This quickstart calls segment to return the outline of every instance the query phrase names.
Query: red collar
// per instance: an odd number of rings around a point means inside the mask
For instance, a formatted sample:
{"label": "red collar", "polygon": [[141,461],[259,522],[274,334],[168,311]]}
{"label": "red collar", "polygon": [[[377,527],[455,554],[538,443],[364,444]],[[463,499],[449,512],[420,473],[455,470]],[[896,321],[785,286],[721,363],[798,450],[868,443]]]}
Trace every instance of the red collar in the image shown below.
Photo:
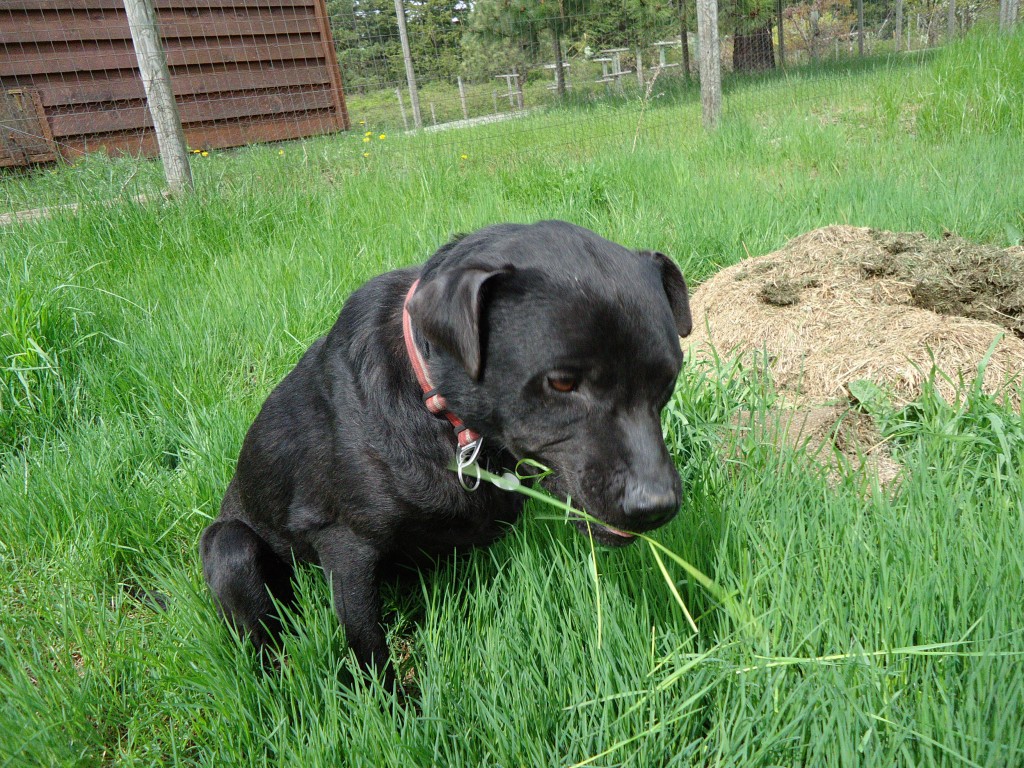
{"label": "red collar", "polygon": [[458,417],[449,411],[444,398],[431,383],[427,369],[426,363],[414,341],[411,318],[408,309],[408,303],[414,294],[419,282],[418,278],[410,287],[403,304],[403,334],[408,356],[424,395],[424,402],[427,408],[432,414],[445,416],[456,432],[459,446],[463,448],[480,440],[480,435],[467,427]]}

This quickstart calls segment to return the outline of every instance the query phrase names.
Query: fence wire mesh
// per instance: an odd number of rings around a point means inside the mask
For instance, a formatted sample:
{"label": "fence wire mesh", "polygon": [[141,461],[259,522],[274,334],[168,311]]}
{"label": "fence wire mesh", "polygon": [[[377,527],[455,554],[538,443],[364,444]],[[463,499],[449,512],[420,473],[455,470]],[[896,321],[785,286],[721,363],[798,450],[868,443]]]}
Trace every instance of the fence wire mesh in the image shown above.
{"label": "fence wire mesh", "polygon": [[[572,144],[574,135],[627,134],[677,119],[656,106],[696,90],[697,51],[695,0],[298,0],[153,0],[185,135],[193,152],[352,130],[363,139],[365,155],[385,136],[408,131],[435,135],[417,146],[464,145],[468,137],[453,138],[452,130],[495,122],[495,131],[533,133],[538,143]],[[98,151],[155,154],[155,141],[122,0],[3,0],[0,13],[0,166],[28,165]],[[980,3],[946,0],[823,0],[794,4],[764,0],[727,0],[720,9],[723,70],[748,72],[930,47],[965,31],[980,15],[996,13],[995,0]],[[591,106],[641,103],[642,118],[628,125]],[[562,109],[558,132],[522,117]],[[1001,0],[1000,19],[1011,13],[1004,6],[1017,0]]]}

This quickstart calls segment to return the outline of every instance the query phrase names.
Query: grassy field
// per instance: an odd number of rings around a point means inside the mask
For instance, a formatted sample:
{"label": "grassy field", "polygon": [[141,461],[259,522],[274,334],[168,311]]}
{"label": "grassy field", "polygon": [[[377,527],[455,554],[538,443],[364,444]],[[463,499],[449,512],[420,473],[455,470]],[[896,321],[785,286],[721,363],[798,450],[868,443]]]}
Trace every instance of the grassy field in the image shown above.
{"label": "grassy field", "polygon": [[692,90],[562,109],[504,124],[433,136],[344,136],[195,157],[197,192],[191,199],[142,205],[102,202],[159,189],[156,164],[91,157],[76,166],[0,177],[3,209],[78,202],[82,210],[0,231],[0,765],[603,766],[1004,766],[1024,764],[1024,420],[971,390],[955,408],[928,394],[908,408],[877,413],[908,474],[893,493],[854,471],[833,485],[803,455],[722,430],[739,410],[761,413],[772,397],[756,371],[686,367],[664,425],[687,489],[681,514],[657,538],[735,595],[729,610],[673,563],[665,562],[701,631],[694,636],[647,549],[596,553],[596,587],[589,544],[544,509],[534,509],[504,541],[425,577],[421,588],[388,595],[392,637],[415,681],[403,705],[350,673],[350,662],[320,574],[305,568],[299,584],[301,617],[280,672],[265,675],[219,623],[198,571],[197,536],[219,504],[246,428],[269,390],[332,322],[348,292],[377,272],[421,261],[451,234],[497,221],[564,217],[624,243],[671,253],[693,282],[817,226],[836,222],[968,237],[1007,246],[1024,232],[1024,36],[978,36],[937,53],[729,82],[722,130],[706,136]]}

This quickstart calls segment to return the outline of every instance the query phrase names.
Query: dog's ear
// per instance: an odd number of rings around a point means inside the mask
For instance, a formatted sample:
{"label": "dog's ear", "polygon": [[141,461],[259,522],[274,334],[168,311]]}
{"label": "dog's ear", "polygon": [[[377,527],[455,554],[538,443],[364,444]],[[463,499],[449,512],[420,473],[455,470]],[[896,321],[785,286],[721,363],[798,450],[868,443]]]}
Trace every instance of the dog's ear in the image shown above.
{"label": "dog's ear", "polygon": [[439,347],[459,361],[474,381],[479,379],[482,366],[481,339],[481,319],[483,307],[483,290],[487,281],[499,275],[511,273],[512,266],[497,267],[468,265],[454,270],[445,270],[418,286],[408,305],[409,312],[417,327],[429,342]]}
{"label": "dog's ear", "polygon": [[689,335],[692,329],[692,318],[689,305],[688,290],[686,282],[679,268],[669,257],[662,253],[653,251],[641,252],[653,258],[660,269],[662,282],[676,325],[679,336],[684,337]]}

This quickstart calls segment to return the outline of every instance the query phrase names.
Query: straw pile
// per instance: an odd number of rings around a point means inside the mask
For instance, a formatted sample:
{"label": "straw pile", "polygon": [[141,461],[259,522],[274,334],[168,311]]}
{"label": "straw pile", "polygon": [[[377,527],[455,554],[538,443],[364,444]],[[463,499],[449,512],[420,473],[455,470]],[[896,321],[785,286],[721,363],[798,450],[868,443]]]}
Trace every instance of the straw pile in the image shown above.
{"label": "straw pile", "polygon": [[[986,392],[1003,392],[1019,410],[1021,389],[1012,389],[1024,374],[1024,248],[1003,249],[970,243],[950,234],[938,242],[918,233],[894,233],[847,226],[831,226],[796,238],[782,249],[723,270],[698,288],[691,300],[695,331],[686,341],[691,354],[701,357],[712,347],[722,354],[762,360],[788,408],[797,410],[782,439],[821,432],[823,421],[835,426],[838,419],[822,418],[823,409],[850,406],[849,383],[869,379],[888,392],[897,405],[915,399],[934,364],[954,381],[972,382],[989,347],[999,338],[985,370],[982,386]],[[939,377],[936,383],[941,394],[952,401],[957,387]],[[826,429],[833,444],[837,442],[838,431]]]}

